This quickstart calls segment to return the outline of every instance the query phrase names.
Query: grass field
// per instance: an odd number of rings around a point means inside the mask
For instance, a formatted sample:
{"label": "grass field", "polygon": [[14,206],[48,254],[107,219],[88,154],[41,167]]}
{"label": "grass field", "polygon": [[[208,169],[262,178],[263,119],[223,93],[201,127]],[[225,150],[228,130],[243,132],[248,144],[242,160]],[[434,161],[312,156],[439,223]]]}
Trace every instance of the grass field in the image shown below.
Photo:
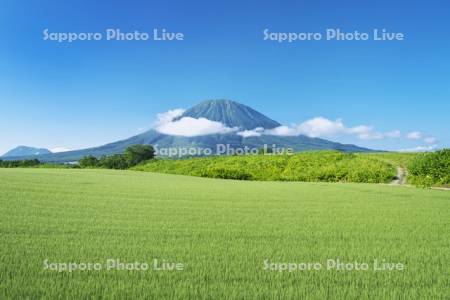
{"label": "grass field", "polygon": [[[450,192],[383,185],[365,184],[235,181],[129,171],[60,169],[0,169],[0,299],[41,298],[97,299],[172,298],[187,299],[300,299],[304,298],[323,299],[448,299],[450,282]],[[125,271],[115,270],[59,272],[44,269],[44,259],[54,262],[103,262],[109,258],[117,258],[125,262],[148,262],[156,259],[185,263],[184,271]],[[404,263],[404,271],[342,271],[332,270],[281,272],[263,269],[265,259],[275,262],[324,262],[328,259],[339,259],[345,262],[366,262],[371,265],[374,259]]]}

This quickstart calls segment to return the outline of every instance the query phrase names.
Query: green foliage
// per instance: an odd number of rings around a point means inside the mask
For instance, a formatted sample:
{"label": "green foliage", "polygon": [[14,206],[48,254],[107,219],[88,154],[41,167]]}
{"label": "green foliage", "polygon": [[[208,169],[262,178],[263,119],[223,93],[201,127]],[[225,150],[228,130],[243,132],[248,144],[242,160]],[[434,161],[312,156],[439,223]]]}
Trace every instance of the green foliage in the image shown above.
{"label": "green foliage", "polygon": [[80,165],[76,164],[67,164],[49,163],[42,163],[38,165],[34,168],[51,169],[77,169],[81,168]]}
{"label": "green foliage", "polygon": [[352,154],[335,151],[319,151],[315,152],[304,152],[293,155],[257,155],[235,156],[226,156],[172,160],[167,159],[155,160],[134,168],[136,170],[187,175],[217,178],[250,180],[301,181],[351,182],[382,183],[390,182],[395,175],[395,167],[388,163],[375,157]]}
{"label": "green foliage", "polygon": [[76,164],[67,164],[47,163],[43,163],[36,159],[33,159],[29,160],[22,160],[4,161],[0,160],[0,168],[35,168],[56,169],[63,169],[76,168],[80,168],[80,166]]}
{"label": "green foliage", "polygon": [[381,183],[391,181],[395,173],[395,169],[388,164],[379,160],[354,154],[326,151],[328,152],[312,152],[305,155],[297,155],[292,157],[289,162],[282,175],[283,180],[298,181],[315,181],[338,182],[352,182]]}
{"label": "green foliage", "polygon": [[110,169],[128,169],[129,167],[129,163],[125,156],[121,154],[114,154],[116,155],[104,156],[102,157],[99,162],[99,166]]}
{"label": "green foliage", "polygon": [[244,170],[243,169],[226,167],[222,166],[214,166],[206,169],[201,175],[203,177],[218,178],[225,179],[246,180],[251,180],[252,176]]}
{"label": "green foliage", "polygon": [[0,160],[0,167],[4,168],[8,168],[27,167],[34,167],[39,165],[40,163],[41,162],[37,159],[30,159],[28,160],[11,160],[6,161]]}
{"label": "green foliage", "polygon": [[124,154],[117,154],[106,156],[101,157],[99,161],[96,157],[90,155],[86,156],[80,159],[79,163],[81,168],[94,168],[98,167],[112,169],[127,169],[134,166],[138,165],[140,163],[154,158],[154,148],[150,145],[133,145],[126,148]]}
{"label": "green foliage", "polygon": [[94,156],[90,155],[88,155],[79,160],[79,163],[80,167],[85,168],[89,168],[98,167],[100,163],[98,159]]}
{"label": "green foliage", "polygon": [[364,157],[368,157],[383,161],[396,166],[407,167],[409,163],[413,160],[418,156],[422,154],[418,153],[400,152],[380,152],[378,153],[358,153],[354,155],[356,155]]}
{"label": "green foliage", "polygon": [[[283,182],[232,181],[140,172],[74,169],[0,169],[0,299],[337,299],[449,299],[448,268],[450,257],[450,245],[447,237],[450,230],[450,192],[393,187],[384,185]],[[184,271],[88,271],[58,272],[42,269],[45,258],[52,262],[104,262],[109,258],[117,258],[124,262],[148,262],[151,266],[153,258],[187,264]],[[370,265],[369,271],[343,271],[329,270],[282,272],[264,270],[264,259],[274,262],[319,262],[326,265],[326,259],[337,259],[343,262],[364,262]],[[405,271],[372,271],[373,260],[405,263]]]}
{"label": "green foliage", "polygon": [[154,148],[150,145],[144,145],[136,144],[138,145],[134,145],[130,146],[126,149],[124,154],[128,162],[129,166],[134,166],[144,161],[149,160],[154,158],[155,154]]}
{"label": "green foliage", "polygon": [[409,182],[418,186],[424,187],[448,185],[450,184],[450,149],[444,149],[439,151],[430,153],[426,153],[419,155],[409,163],[408,167],[409,175],[408,180]]}

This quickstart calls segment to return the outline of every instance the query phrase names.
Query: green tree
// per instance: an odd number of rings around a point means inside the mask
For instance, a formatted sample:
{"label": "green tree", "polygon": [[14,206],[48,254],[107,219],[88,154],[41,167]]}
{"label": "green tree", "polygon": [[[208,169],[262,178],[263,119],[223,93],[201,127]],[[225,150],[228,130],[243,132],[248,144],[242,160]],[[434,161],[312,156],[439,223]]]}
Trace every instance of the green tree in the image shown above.
{"label": "green tree", "polygon": [[40,164],[40,161],[37,159],[31,159],[27,160],[20,160],[19,162],[19,166],[22,167],[27,167],[36,166]]}
{"label": "green tree", "polygon": [[4,161],[0,160],[0,167],[8,168],[27,167],[33,167],[39,165],[41,162],[37,159],[30,159],[28,160],[20,160]]}
{"label": "green tree", "polygon": [[150,145],[144,145],[136,144],[138,145],[133,145],[128,147],[125,151],[125,158],[127,159],[129,166],[134,166],[144,161],[149,160],[154,158],[155,154],[154,148]]}
{"label": "green tree", "polygon": [[79,163],[82,168],[97,167],[99,166],[99,160],[95,157],[91,155],[87,155],[89,156],[85,156],[81,159],[80,159]]}
{"label": "green tree", "polygon": [[120,154],[116,154],[109,156],[105,156],[100,159],[99,164],[102,167],[112,169],[126,169],[130,166],[127,160],[124,155]]}

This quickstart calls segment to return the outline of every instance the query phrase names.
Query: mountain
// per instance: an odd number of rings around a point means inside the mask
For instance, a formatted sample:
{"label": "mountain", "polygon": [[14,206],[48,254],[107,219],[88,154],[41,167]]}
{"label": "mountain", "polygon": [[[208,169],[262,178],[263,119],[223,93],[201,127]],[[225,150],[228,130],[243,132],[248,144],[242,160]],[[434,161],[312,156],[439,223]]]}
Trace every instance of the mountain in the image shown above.
{"label": "mountain", "polygon": [[220,122],[231,128],[236,127],[246,130],[250,130],[259,127],[271,129],[282,125],[247,106],[234,101],[221,99],[222,100],[207,100],[187,110],[179,117],[174,120],[176,120],[184,117],[201,118],[205,118],[214,121]]}
{"label": "mountain", "polygon": [[52,152],[47,149],[43,148],[37,148],[25,146],[19,146],[9,151],[2,156],[2,158],[9,157],[15,157],[30,156],[34,156],[46,154],[51,154]]}
{"label": "mountain", "polygon": [[[352,145],[338,143],[318,138],[312,138],[304,135],[296,136],[281,136],[265,135],[249,137],[243,137],[235,133],[217,134],[190,137],[167,135],[152,129],[141,134],[122,140],[97,147],[79,150],[56,153],[50,153],[34,156],[42,161],[55,162],[64,162],[75,161],[86,155],[100,156],[121,153],[129,146],[135,144],[151,144],[160,149],[186,149],[190,148],[213,149],[213,153],[216,153],[217,145],[227,145],[230,149],[247,147],[252,148],[272,147],[273,144],[278,148],[291,148],[296,151],[332,149],[347,152],[369,152],[373,150]],[[201,103],[185,111],[181,116],[177,117],[174,121],[178,120],[184,117],[203,118],[223,123],[228,127],[238,127],[242,130],[249,130],[261,127],[269,129],[282,125],[247,106],[230,100],[209,100]],[[26,154],[23,158],[29,158]]]}

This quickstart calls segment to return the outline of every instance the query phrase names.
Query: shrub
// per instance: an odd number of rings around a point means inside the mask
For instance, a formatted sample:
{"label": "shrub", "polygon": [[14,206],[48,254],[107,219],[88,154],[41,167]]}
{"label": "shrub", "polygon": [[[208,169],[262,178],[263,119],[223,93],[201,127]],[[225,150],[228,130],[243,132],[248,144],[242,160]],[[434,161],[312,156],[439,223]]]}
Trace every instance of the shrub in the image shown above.
{"label": "shrub", "polygon": [[250,155],[210,157],[175,160],[165,159],[153,160],[144,165],[139,165],[133,169],[137,170],[207,177],[232,179],[253,180],[316,181],[339,182],[354,182],[383,183],[390,182],[395,175],[395,168],[389,163],[371,156],[358,155],[333,151],[319,151],[315,152],[304,152],[293,155]]}
{"label": "shrub", "polygon": [[450,149],[445,149],[431,153],[425,153],[417,157],[409,163],[408,169],[409,171],[409,182],[418,186],[425,187],[429,187],[433,185],[446,185],[450,184]]}
{"label": "shrub", "polygon": [[251,180],[252,176],[248,173],[241,169],[236,168],[218,167],[213,167],[206,169],[203,174],[202,172],[202,177],[218,178],[225,179],[246,180]]}

